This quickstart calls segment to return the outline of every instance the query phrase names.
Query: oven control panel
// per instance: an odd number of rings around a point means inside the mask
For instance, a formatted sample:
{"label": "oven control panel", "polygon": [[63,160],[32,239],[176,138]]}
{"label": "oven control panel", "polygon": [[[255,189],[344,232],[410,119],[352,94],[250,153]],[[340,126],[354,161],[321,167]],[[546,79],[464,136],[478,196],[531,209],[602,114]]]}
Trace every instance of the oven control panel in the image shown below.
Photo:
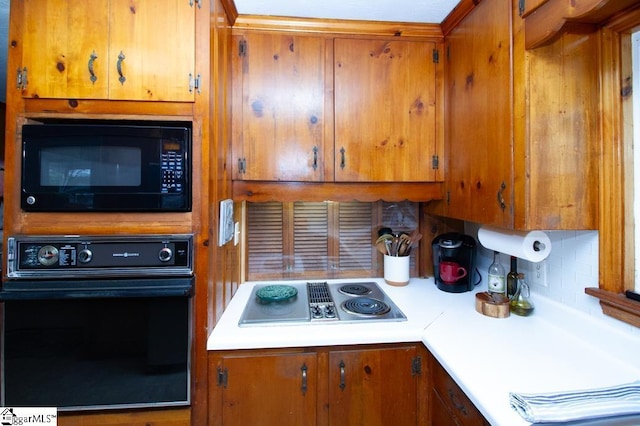
{"label": "oven control panel", "polygon": [[139,277],[150,276],[191,276],[193,271],[192,264],[193,254],[192,235],[133,235],[129,236],[21,236],[9,237],[7,241],[7,277],[16,279],[23,278],[105,277],[122,276]]}

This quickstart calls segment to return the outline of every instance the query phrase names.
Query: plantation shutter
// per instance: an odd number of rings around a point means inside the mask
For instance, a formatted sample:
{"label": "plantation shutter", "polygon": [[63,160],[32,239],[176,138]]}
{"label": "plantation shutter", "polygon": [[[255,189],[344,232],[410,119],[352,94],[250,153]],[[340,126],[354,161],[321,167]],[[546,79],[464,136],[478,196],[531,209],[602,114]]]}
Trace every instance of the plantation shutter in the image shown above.
{"label": "plantation shutter", "polygon": [[[419,211],[417,203],[405,201],[396,203],[382,202],[382,219],[384,226],[391,228],[396,235],[402,232],[411,233],[412,230],[418,229],[419,219]],[[418,249],[412,249],[410,257],[410,276],[417,276],[416,254]]]}
{"label": "plantation shutter", "polygon": [[329,252],[328,248],[329,236],[329,204],[324,202],[295,202],[293,205],[293,273],[305,273],[322,277],[328,269],[328,260]]}
{"label": "plantation shutter", "polygon": [[[373,244],[380,226],[388,226],[395,232],[410,232],[418,227],[418,205],[410,202],[395,203],[379,202],[374,203],[356,202],[291,202],[247,203],[247,271],[249,280],[284,279],[317,279],[382,276],[382,256],[376,250]],[[415,262],[417,249],[411,255],[411,275],[415,276],[417,268]]]}
{"label": "plantation shutter", "polygon": [[338,225],[339,256],[338,259],[338,269],[343,272],[355,272],[355,275],[364,276],[369,275],[374,268],[373,263],[375,252],[373,245],[373,236],[372,232],[373,216],[372,203],[356,202],[338,203],[339,216]]}
{"label": "plantation shutter", "polygon": [[247,210],[247,223],[248,269],[249,276],[262,276],[266,278],[272,278],[281,277],[286,265],[284,261],[284,223],[283,204],[278,202],[269,202],[267,203],[249,203]]}

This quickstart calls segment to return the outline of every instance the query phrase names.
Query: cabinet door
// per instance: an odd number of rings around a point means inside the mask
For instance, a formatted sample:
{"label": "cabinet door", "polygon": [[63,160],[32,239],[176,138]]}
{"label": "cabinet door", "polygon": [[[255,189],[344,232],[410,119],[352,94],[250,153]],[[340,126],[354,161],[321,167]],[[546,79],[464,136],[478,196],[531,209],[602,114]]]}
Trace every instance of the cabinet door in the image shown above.
{"label": "cabinet door", "polygon": [[435,358],[431,357],[432,389],[433,390],[431,402],[432,424],[443,425],[451,425],[458,424],[462,426],[485,426],[490,425],[453,379],[438,362]]}
{"label": "cabinet door", "polygon": [[331,352],[329,356],[329,412],[331,425],[402,425],[417,424],[418,414],[417,389],[417,376],[412,369],[413,361],[416,356],[415,346],[405,346],[396,348],[382,349],[350,350]]}
{"label": "cabinet door", "polygon": [[110,0],[110,47],[109,98],[119,100],[180,101],[194,101],[194,92],[190,88],[190,76],[194,78],[195,56],[195,6],[186,0]]}
{"label": "cabinet door", "polygon": [[448,190],[450,203],[447,216],[480,223],[511,227],[513,220],[512,126],[511,112],[512,108],[510,72],[510,2],[498,1],[482,1],[447,37],[447,111],[446,115],[447,129]]}
{"label": "cabinet door", "polygon": [[436,172],[432,167],[432,158],[436,153],[436,64],[434,58],[435,43],[419,41],[397,41],[354,39],[335,39],[334,46],[335,103],[335,157],[334,172],[336,181],[364,182],[371,181],[389,182],[410,181],[435,181]]}
{"label": "cabinet door", "polygon": [[234,89],[239,91],[241,95],[235,95],[236,107],[234,115],[233,168],[233,179],[277,181],[320,181],[324,179],[324,166],[326,162],[324,150],[325,136],[325,40],[318,37],[284,34],[248,33],[236,39],[234,55],[235,59]]}
{"label": "cabinet door", "polygon": [[24,0],[23,57],[22,67],[26,70],[27,87],[22,91],[22,96],[30,98],[106,98],[108,87],[108,18],[109,0]]}
{"label": "cabinet door", "polygon": [[221,423],[226,426],[269,425],[316,425],[317,382],[318,376],[316,354],[273,354],[275,355],[225,357],[221,368],[226,376],[222,397],[222,416]]}

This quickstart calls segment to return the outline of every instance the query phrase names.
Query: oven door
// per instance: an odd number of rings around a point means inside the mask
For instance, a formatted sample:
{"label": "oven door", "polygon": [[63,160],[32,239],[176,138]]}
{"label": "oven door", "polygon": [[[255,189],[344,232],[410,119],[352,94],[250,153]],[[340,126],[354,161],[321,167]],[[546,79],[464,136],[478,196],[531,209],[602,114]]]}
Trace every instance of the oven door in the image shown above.
{"label": "oven door", "polygon": [[3,314],[1,367],[2,371],[1,406],[52,406],[62,410],[80,410],[188,405],[190,401],[190,378],[191,322],[193,278],[160,279],[77,280],[69,281],[22,281],[0,292]]}

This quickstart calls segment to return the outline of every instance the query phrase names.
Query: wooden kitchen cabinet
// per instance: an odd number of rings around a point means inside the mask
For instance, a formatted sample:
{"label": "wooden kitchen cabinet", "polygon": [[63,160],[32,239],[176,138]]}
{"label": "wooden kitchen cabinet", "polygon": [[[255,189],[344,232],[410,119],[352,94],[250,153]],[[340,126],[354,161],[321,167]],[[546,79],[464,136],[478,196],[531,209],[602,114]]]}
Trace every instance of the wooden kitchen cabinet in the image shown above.
{"label": "wooden kitchen cabinet", "polygon": [[334,40],[335,108],[335,180],[341,182],[431,182],[439,179],[436,111],[437,107],[436,72],[438,65],[437,43],[424,41],[371,39],[339,39]]}
{"label": "wooden kitchen cabinet", "polygon": [[326,159],[325,144],[332,142],[325,129],[326,87],[325,58],[327,40],[321,37],[288,34],[248,32],[235,38],[233,79],[235,89],[233,159],[233,178],[237,180],[294,181],[324,181]]}
{"label": "wooden kitchen cabinet", "polygon": [[429,424],[440,426],[490,426],[490,424],[482,415],[460,388],[453,379],[432,355],[429,355],[429,368],[431,375],[429,387],[430,391],[429,400],[431,401],[429,411],[431,420]]}
{"label": "wooden kitchen cabinet", "polygon": [[335,182],[431,182],[443,180],[442,169],[437,165],[442,156],[444,140],[438,126],[437,114],[441,105],[437,83],[438,59],[436,42],[420,40],[335,38],[329,35],[322,36],[280,33],[264,33],[247,31],[237,35],[234,70],[235,99],[233,149],[233,179],[247,181]]}
{"label": "wooden kitchen cabinet", "polygon": [[415,344],[382,349],[352,349],[329,352],[329,425],[403,425],[418,424],[418,378],[421,373],[420,361],[417,357]]}
{"label": "wooden kitchen cabinet", "polygon": [[195,58],[195,5],[187,0],[97,0],[89,2],[78,0],[23,0],[22,62],[17,83],[24,98],[60,98],[194,102]]}
{"label": "wooden kitchen cabinet", "polygon": [[283,352],[279,351],[247,354],[239,350],[236,354],[216,355],[210,356],[209,374],[210,400],[210,425],[240,426],[253,425],[278,425],[282,424],[301,425],[315,425],[319,374],[318,369],[317,354],[310,352]]}
{"label": "wooden kitchen cabinet", "polygon": [[209,352],[209,391],[210,425],[245,425],[250,424],[273,425],[287,424],[376,425],[422,425],[427,421],[427,378],[425,348],[420,344],[389,344],[315,348]]}
{"label": "wooden kitchen cabinet", "polygon": [[524,50],[523,20],[519,16],[518,1],[484,0],[476,6],[468,16],[446,36],[447,64],[446,81],[448,105],[445,115],[448,133],[446,151],[448,166],[446,185],[447,199],[444,215],[463,220],[515,229],[595,229],[597,214],[597,128],[598,96],[586,88],[597,87],[597,40],[594,34],[565,35],[552,45],[533,50]]}

